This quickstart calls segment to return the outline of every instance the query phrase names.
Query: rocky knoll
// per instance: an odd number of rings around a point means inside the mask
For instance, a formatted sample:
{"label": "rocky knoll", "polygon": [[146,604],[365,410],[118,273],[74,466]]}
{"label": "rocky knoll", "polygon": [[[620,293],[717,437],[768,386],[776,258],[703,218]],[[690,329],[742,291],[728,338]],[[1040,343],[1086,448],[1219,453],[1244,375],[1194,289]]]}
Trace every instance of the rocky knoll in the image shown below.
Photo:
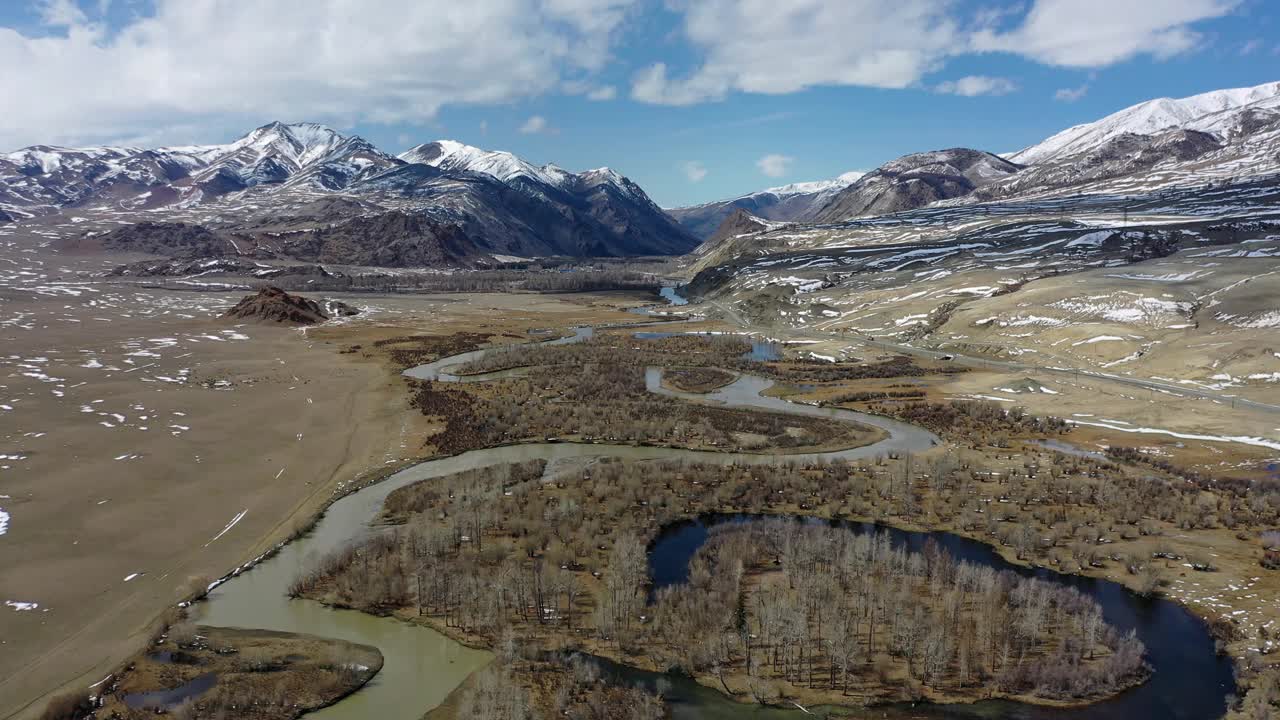
{"label": "rocky knoll", "polygon": [[269,286],[262,289],[255,294],[247,296],[226,312],[223,317],[230,318],[302,325],[313,325],[337,316],[349,316],[358,314],[358,310],[344,303],[330,300],[322,304],[305,297],[288,293],[277,287]]}

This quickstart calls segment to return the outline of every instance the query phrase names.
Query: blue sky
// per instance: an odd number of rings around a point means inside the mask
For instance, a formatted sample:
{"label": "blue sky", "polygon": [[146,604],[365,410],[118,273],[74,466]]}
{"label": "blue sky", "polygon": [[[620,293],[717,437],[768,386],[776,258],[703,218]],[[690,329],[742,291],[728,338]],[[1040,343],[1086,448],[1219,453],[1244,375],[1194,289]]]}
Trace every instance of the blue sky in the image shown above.
{"label": "blue sky", "polygon": [[703,202],[789,182],[829,178],[849,170],[868,169],[909,152],[961,145],[1004,153],[1143,100],[1280,81],[1280,3],[1257,0],[569,0],[266,0],[254,3],[212,0],[17,0],[0,5],[0,62],[6,69],[6,111],[0,114],[0,147],[123,142],[146,145],[224,142],[272,119],[322,121],[395,152],[443,136],[576,170],[608,165],[633,178],[664,206]]}

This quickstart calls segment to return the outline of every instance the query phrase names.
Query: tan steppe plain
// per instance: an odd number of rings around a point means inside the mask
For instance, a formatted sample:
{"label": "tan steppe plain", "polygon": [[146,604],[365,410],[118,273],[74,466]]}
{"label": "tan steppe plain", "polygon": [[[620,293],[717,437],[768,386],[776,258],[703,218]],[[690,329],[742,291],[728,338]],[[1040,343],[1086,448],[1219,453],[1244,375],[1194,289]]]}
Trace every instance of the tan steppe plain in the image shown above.
{"label": "tan steppe plain", "polygon": [[[142,647],[157,618],[197,580],[219,577],[260,555],[314,516],[342,485],[421,456],[431,424],[408,408],[402,380],[380,361],[343,348],[384,337],[413,333],[493,332],[495,342],[522,340],[529,329],[639,320],[615,308],[637,302],[635,297],[497,295],[342,297],[369,312],[345,325],[306,329],[231,323],[215,316],[241,294],[148,293],[146,302],[183,304],[183,311],[142,314],[130,303],[69,309],[65,298],[9,298],[4,311],[24,313],[26,327],[0,326],[0,405],[0,450],[0,474],[0,507],[11,516],[0,554],[0,719],[38,716],[46,697],[62,689],[88,689]],[[36,609],[18,610],[4,602],[39,603]]]}

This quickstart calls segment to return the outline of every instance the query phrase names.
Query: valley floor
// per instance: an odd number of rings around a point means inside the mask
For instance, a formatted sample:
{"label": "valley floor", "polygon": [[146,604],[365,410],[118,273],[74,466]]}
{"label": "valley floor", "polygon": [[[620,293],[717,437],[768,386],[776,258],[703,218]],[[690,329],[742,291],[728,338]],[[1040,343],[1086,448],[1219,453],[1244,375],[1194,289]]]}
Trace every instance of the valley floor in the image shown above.
{"label": "valley floor", "polygon": [[0,279],[0,548],[0,719],[35,717],[49,695],[63,689],[85,690],[115,670],[149,638],[163,612],[200,587],[260,555],[302,528],[345,486],[382,473],[420,455],[430,422],[408,408],[402,380],[380,362],[343,347],[425,329],[492,333],[494,342],[524,339],[531,325],[553,318],[559,327],[638,318],[579,297],[484,295],[345,298],[365,311],[353,326],[340,329],[346,346],[332,341],[333,327],[300,329],[230,322],[216,317],[240,297],[239,293],[165,292],[88,280],[73,259],[8,251],[0,255],[0,265],[26,268]]}

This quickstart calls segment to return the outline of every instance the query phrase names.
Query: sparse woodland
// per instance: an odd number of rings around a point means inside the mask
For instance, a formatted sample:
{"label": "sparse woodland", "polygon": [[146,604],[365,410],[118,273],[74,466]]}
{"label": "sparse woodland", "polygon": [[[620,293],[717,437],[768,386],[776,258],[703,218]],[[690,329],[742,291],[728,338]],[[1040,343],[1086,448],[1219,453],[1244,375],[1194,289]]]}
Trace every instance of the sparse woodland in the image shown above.
{"label": "sparse woodland", "polygon": [[645,384],[645,366],[677,362],[694,367],[737,361],[749,347],[740,340],[683,336],[657,340],[637,340],[622,336],[606,336],[600,340],[571,345],[522,347],[496,351],[463,371],[486,372],[533,364],[522,376],[473,384],[418,382],[411,404],[427,415],[443,418],[446,428],[430,440],[440,453],[451,453],[515,442],[553,438],[740,451],[859,446],[880,438],[880,431],[854,423],[833,423],[824,419],[696,404],[647,392]]}
{"label": "sparse woodland", "polygon": [[668,714],[660,694],[610,680],[593,659],[579,655],[535,652],[527,657],[510,628],[497,644],[498,655],[494,662],[479,672],[456,692],[456,707],[443,707],[427,714],[426,720],[441,718],[483,718],[487,720],[529,720],[558,717],[574,720],[662,720]]}
{"label": "sparse woodland", "polygon": [[[1141,678],[1141,647],[1099,625],[1091,601],[1046,583],[1020,580],[934,555],[912,556],[871,537],[790,522],[719,530],[694,561],[690,584],[661,589],[650,602],[645,547],[662,526],[713,511],[874,519],[910,527],[947,527],[1006,549],[1011,557],[1070,571],[1114,564],[1157,589],[1163,566],[1148,548],[1172,527],[1220,523],[1235,501],[1226,494],[1212,508],[1194,501],[1202,492],[1094,460],[1041,453],[1055,464],[1028,463],[994,474],[973,463],[985,455],[964,450],[954,456],[881,458],[873,461],[765,466],[720,466],[666,461],[638,463],[601,461],[571,476],[544,481],[539,463],[474,471],[413,486],[414,501],[385,516],[401,526],[331,557],[297,580],[294,593],[349,607],[419,618],[461,636],[492,644],[509,628],[525,641],[548,648],[577,647],[656,669],[680,668],[726,686],[742,699],[773,701],[796,692],[828,693],[835,702],[920,697],[980,697],[996,693],[1070,701],[1105,694]],[[836,648],[846,632],[858,639],[856,646]]]}
{"label": "sparse woodland", "polygon": [[[387,496],[380,519],[393,526],[320,559],[293,582],[291,595],[432,625],[459,639],[497,649],[500,659],[454,694],[453,716],[521,720],[541,717],[657,719],[666,713],[658,696],[604,682],[590,663],[557,653],[580,651],[654,670],[678,669],[745,702],[860,703],[923,699],[954,702],[1003,695],[1036,702],[1090,702],[1142,681],[1147,672],[1141,642],[1106,625],[1094,601],[1063,586],[956,561],[937,547],[909,553],[878,533],[865,534],[785,516],[866,520],[908,528],[940,528],[994,545],[1009,559],[1070,572],[1115,567],[1138,592],[1158,593],[1173,558],[1212,571],[1209,558],[1183,557],[1174,532],[1223,527],[1251,533],[1280,521],[1280,490],[1192,476],[1122,449],[1106,461],[1049,452],[1022,441],[1065,432],[1064,424],[982,402],[929,403],[907,389],[836,396],[933,429],[955,443],[919,456],[906,454],[856,461],[754,465],[602,459],[550,478],[543,460],[479,468],[398,488]],[[864,366],[750,361],[740,339],[681,336],[654,341],[609,334],[578,345],[525,347],[492,354],[463,370],[476,373],[524,366],[519,376],[475,384],[412,383],[416,408],[444,421],[445,430],[429,440],[443,453],[552,437],[735,450],[867,443],[871,434],[855,426],[795,416],[728,409],[658,396],[645,390],[644,367],[680,368],[692,383],[710,384],[729,368],[796,382],[932,372],[902,358]],[[690,562],[688,582],[653,588],[646,550],[664,527],[709,513],[742,513],[763,516],[748,523],[718,525]],[[1280,702],[1280,684],[1262,667],[1249,676],[1258,692],[1241,708],[1259,718]],[[418,357],[416,337],[389,340]]]}
{"label": "sparse woodland", "polygon": [[1017,436],[1052,436],[1067,433],[1071,426],[1059,418],[1031,416],[1020,405],[1007,409],[994,402],[982,400],[961,400],[944,403],[921,401],[884,403],[885,398],[865,398],[845,396],[835,402],[853,402],[872,400],[869,411],[893,417],[927,428],[945,437],[958,440],[976,441],[1007,448],[1011,438]]}
{"label": "sparse woodland", "polygon": [[731,383],[737,378],[734,374],[720,369],[703,367],[704,368],[673,368],[665,370],[662,381],[678,391],[697,393],[708,393]]}
{"label": "sparse woodland", "polygon": [[885,534],[854,535],[844,529],[780,519],[740,526],[718,525],[692,562],[690,583],[659,590],[652,610],[660,647],[672,648],[679,666],[695,672],[746,672],[753,697],[770,700],[770,679],[870,699],[899,696],[924,697],[924,688],[964,693],[965,688],[987,685],[997,692],[1073,701],[1108,694],[1144,677],[1143,645],[1132,636],[1118,636],[1102,619],[1099,605],[1073,589],[955,561],[934,546],[915,553],[891,546]]}

